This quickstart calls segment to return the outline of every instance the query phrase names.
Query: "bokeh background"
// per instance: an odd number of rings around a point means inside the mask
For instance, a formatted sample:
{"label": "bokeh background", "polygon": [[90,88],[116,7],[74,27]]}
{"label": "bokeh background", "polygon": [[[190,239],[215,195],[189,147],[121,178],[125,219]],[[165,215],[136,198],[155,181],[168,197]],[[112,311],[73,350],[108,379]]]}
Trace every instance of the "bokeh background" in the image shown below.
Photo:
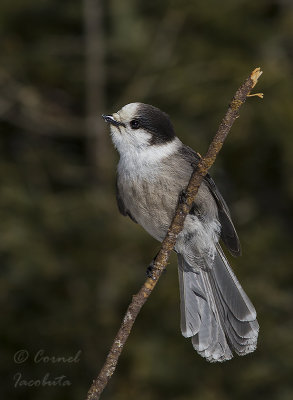
{"label": "bokeh background", "polygon": [[[2,399],[82,399],[103,363],[127,305],[144,280],[146,268],[160,246],[138,226],[120,215],[115,204],[115,167],[118,159],[100,115],[116,111],[129,102],[140,101],[156,105],[170,114],[180,139],[204,154],[235,91],[254,68],[260,66],[264,72],[256,90],[266,93],[264,99],[249,98],[211,172],[229,205],[242,242],[243,256],[230,262],[257,309],[261,328],[257,351],[250,356],[236,358],[223,364],[209,364],[194,351],[190,342],[181,336],[179,325],[179,297],[175,256],[137,320],[113,378],[103,395],[103,399],[180,400],[199,399],[204,400],[245,399],[288,400],[293,398],[292,238],[293,92],[293,3],[289,0],[208,0],[204,1],[170,0],[153,1],[137,0],[64,0],[14,1],[2,0],[0,4],[0,127],[0,215],[1,383]],[[33,359],[40,349],[48,357],[76,357],[75,361],[54,363],[51,359]],[[62,375],[71,386],[50,385],[41,382],[47,373],[49,382]],[[21,348],[29,358],[18,359],[16,355]]]}

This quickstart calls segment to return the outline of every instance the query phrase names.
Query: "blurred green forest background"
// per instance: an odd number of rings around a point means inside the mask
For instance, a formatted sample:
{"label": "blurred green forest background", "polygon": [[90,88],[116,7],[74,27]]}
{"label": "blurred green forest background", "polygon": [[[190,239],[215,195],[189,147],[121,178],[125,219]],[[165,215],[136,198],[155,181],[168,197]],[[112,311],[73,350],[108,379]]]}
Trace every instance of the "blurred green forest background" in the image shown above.
{"label": "blurred green forest background", "polygon": [[[0,114],[1,124],[0,191],[0,239],[1,357],[0,361],[2,399],[82,399],[103,363],[127,305],[144,280],[146,268],[160,246],[139,227],[119,214],[115,203],[115,171],[118,158],[100,114],[115,112],[128,102],[139,101],[155,105],[170,114],[179,138],[201,153],[205,152],[235,91],[254,68],[260,66],[264,73],[255,91],[265,92],[265,99],[252,98],[247,101],[211,173],[229,204],[242,244],[243,256],[230,262],[258,312],[261,329],[257,351],[245,357],[237,357],[223,364],[209,364],[194,351],[190,342],[181,336],[179,325],[179,296],[175,257],[137,320],[114,376],[103,395],[103,399],[178,400],[271,399],[288,400],[293,398],[292,238],[293,156],[293,2],[289,0],[208,0],[204,1],[170,0],[153,1],[137,0],[64,0],[14,1],[2,0],[0,6]],[[71,385],[28,387],[16,380],[20,373],[23,381],[42,379],[49,372],[49,380],[64,375]],[[33,358],[41,348],[47,356],[73,356],[81,349],[77,363],[36,362]],[[22,348],[30,357],[21,363],[14,354]]]}

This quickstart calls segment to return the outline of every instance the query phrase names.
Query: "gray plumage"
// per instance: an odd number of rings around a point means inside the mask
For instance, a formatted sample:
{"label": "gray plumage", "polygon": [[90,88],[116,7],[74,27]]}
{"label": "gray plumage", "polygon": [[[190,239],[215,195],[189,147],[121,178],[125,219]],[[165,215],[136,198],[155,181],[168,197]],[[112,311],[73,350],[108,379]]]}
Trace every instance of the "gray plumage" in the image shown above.
{"label": "gray plumage", "polygon": [[[181,318],[181,329],[183,336],[192,338],[192,343],[197,352],[209,361],[224,361],[232,358],[232,349],[240,356],[251,352],[256,348],[259,327],[257,322],[255,309],[236,278],[219,244],[220,238],[234,256],[241,253],[240,243],[227,206],[211,177],[207,175],[200,187],[190,213],[186,218],[183,230],[178,236],[175,248],[178,256]],[[186,187],[192,172],[197,165],[199,157],[193,150],[181,143],[175,134],[168,116],[154,107],[138,103],[132,103],[122,108],[118,113],[104,117],[111,125],[112,140],[120,154],[120,159],[117,172],[117,201],[120,212],[139,224],[157,240],[163,241],[175,211],[179,194]]]}

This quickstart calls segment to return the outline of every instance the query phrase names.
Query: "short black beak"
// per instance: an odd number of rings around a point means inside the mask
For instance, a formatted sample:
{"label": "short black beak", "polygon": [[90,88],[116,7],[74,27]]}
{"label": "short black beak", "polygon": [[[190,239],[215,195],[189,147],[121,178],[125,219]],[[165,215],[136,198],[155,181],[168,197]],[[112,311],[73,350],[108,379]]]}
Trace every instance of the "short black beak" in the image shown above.
{"label": "short black beak", "polygon": [[113,116],[111,115],[105,115],[103,114],[102,116],[105,121],[106,122],[118,127],[119,126],[124,126],[125,128],[125,124],[121,122],[115,120]]}

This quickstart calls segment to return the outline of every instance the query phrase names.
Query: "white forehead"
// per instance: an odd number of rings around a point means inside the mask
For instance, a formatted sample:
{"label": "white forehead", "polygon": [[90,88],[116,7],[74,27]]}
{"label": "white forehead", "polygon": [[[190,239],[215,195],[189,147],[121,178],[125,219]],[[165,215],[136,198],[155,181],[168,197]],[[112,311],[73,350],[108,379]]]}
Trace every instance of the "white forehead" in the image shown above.
{"label": "white forehead", "polygon": [[138,108],[141,103],[136,102],[134,103],[130,103],[124,106],[118,113],[122,121],[123,120],[129,120],[134,117],[137,113]]}

